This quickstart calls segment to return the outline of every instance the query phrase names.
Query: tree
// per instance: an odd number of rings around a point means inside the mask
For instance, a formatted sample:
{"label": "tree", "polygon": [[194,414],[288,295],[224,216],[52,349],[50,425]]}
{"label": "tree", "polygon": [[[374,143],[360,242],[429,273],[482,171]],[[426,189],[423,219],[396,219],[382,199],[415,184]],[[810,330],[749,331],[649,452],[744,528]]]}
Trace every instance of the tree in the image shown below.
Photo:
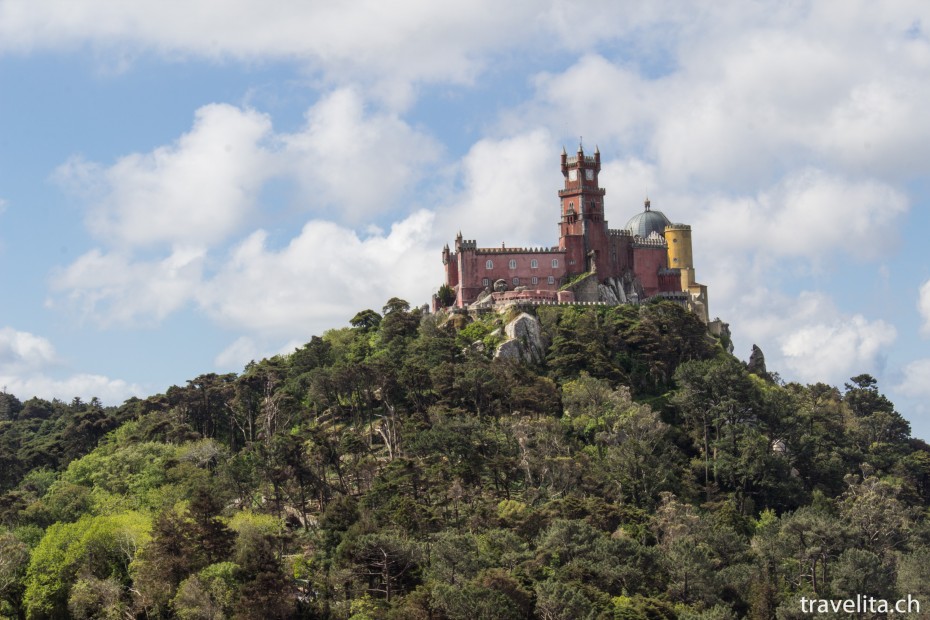
{"label": "tree", "polygon": [[382,320],[382,316],[373,310],[368,309],[358,312],[350,321],[351,326],[363,332],[368,332],[378,328]]}
{"label": "tree", "polygon": [[29,550],[26,544],[21,541],[10,532],[0,534],[0,600],[6,601],[17,616],[21,617],[25,616],[23,607],[24,581],[30,558]]}
{"label": "tree", "polygon": [[109,587],[94,580],[105,580],[112,576],[121,581],[129,581],[129,568],[135,558],[138,549],[144,548],[150,536],[151,523],[148,517],[139,513],[129,512],[110,516],[87,516],[74,523],[56,523],[49,528],[34,551],[27,571],[24,601],[29,617],[63,617],[67,614],[69,592],[78,575],[87,582],[86,593],[81,599],[82,610],[86,605],[109,604],[110,598],[101,594]]}
{"label": "tree", "polygon": [[384,598],[389,604],[394,597],[410,591],[419,580],[420,560],[420,551],[417,545],[401,537],[398,533],[387,531],[363,535],[353,542],[350,556],[353,563],[356,576],[366,584],[366,589],[370,594]]}
{"label": "tree", "polygon": [[441,307],[446,308],[452,306],[456,300],[456,295],[454,290],[446,284],[442,284],[438,290],[437,298]]}
{"label": "tree", "polygon": [[876,444],[884,443],[899,446],[905,442],[910,435],[910,425],[894,409],[894,404],[878,391],[876,379],[867,373],[850,378],[853,384],[847,383],[843,401],[848,405],[853,416],[853,430],[863,451],[874,449]]}

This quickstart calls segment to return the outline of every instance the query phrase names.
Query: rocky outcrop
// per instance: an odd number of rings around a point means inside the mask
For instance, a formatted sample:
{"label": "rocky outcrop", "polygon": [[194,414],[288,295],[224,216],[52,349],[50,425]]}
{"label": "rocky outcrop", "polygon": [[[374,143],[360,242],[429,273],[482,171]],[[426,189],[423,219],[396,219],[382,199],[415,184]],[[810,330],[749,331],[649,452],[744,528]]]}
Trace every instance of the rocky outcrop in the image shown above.
{"label": "rocky outcrop", "polygon": [[631,271],[628,271],[621,276],[616,278],[612,277],[605,280],[599,287],[599,300],[608,303],[615,304],[636,303],[644,298],[644,294],[641,282],[635,277]]}
{"label": "rocky outcrop", "polygon": [[764,355],[761,349],[757,345],[753,344],[751,354],[747,366],[747,370],[751,373],[763,378],[768,377],[765,362]]}
{"label": "rocky outcrop", "polygon": [[545,343],[543,339],[540,325],[537,318],[527,313],[522,313],[504,327],[504,333],[508,340],[499,345],[495,353],[495,358],[512,359],[529,363],[541,363],[545,356]]}

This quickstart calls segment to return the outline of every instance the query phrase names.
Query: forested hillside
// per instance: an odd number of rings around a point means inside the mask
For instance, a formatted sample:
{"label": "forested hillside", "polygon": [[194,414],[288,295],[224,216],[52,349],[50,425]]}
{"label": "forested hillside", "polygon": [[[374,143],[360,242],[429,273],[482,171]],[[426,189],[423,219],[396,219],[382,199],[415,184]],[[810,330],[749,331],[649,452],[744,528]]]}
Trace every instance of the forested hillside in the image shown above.
{"label": "forested hillside", "polygon": [[540,307],[536,311],[547,346],[544,363],[531,364],[492,358],[502,326],[514,316],[493,314],[473,322],[463,315],[424,314],[393,298],[380,312],[362,310],[347,327],[316,336],[294,353],[249,364],[241,374],[202,375],[151,398],[103,408],[98,401],[48,402],[0,392],[0,615],[12,618],[111,618],[554,619],[803,618],[799,598],[846,598],[861,594],[894,600],[911,594],[930,610],[930,446],[910,436],[909,426],[866,374],[842,386],[785,384],[759,367],[752,373],[682,307],[667,303],[605,307]]}

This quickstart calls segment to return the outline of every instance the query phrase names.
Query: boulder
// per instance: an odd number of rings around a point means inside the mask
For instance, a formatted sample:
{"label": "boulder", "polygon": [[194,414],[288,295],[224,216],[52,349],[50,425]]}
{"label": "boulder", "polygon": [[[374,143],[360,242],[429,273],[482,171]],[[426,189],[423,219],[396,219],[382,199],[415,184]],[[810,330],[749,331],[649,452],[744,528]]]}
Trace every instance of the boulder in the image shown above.
{"label": "boulder", "polygon": [[541,363],[545,356],[545,347],[539,322],[537,318],[527,313],[522,313],[505,326],[504,331],[507,340],[498,347],[495,353],[495,358],[513,359],[530,363]]}

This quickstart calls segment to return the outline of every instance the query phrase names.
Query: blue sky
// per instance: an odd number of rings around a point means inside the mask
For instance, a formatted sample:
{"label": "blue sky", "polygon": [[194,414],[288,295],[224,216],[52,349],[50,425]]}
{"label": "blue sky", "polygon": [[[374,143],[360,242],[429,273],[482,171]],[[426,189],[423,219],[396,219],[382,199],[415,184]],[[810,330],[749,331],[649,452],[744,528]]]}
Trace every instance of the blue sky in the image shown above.
{"label": "blue sky", "polygon": [[921,437],[930,439],[930,267],[925,236],[930,229],[930,7],[924,2],[494,2],[442,3],[419,1],[337,3],[232,1],[150,2],[0,0],[0,351],[0,386],[20,397],[99,397],[108,403],[159,392],[204,372],[238,371],[251,359],[290,350],[368,307],[378,309],[393,295],[424,304],[441,282],[440,249],[459,231],[485,245],[556,243],[560,148],[601,147],[608,220],[620,228],[650,196],[654,208],[693,226],[698,279],[709,286],[710,311],[731,324],[738,357],[747,358],[753,342],[763,347],[769,366],[788,380],[841,383],[862,372],[872,373]]}

